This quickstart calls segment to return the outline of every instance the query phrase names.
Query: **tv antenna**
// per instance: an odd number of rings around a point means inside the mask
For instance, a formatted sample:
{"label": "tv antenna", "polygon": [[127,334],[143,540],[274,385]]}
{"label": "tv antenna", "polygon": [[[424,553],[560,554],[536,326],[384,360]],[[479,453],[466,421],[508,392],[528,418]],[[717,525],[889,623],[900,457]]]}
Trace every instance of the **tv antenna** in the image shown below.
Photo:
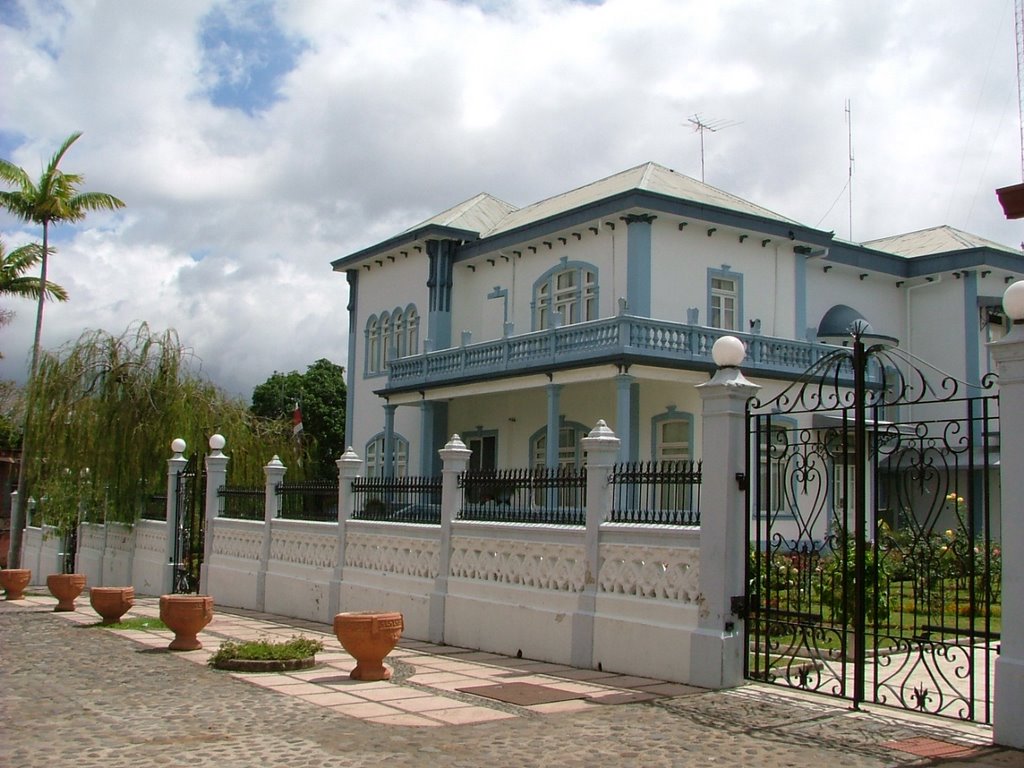
{"label": "tv antenna", "polygon": [[715,132],[741,124],[735,121],[720,119],[705,119],[701,117],[699,113],[695,113],[692,117],[688,118],[688,122],[694,125],[694,131],[700,133],[701,176],[702,184],[705,180],[705,158],[704,135],[706,131]]}

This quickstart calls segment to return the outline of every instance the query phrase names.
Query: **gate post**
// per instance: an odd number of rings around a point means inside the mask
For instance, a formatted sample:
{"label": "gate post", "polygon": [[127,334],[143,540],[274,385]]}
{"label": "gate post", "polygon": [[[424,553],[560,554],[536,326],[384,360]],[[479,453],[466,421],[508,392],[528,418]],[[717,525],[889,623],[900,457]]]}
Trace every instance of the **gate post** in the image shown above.
{"label": "gate post", "polygon": [[1020,507],[1024,494],[1024,281],[1017,281],[1004,293],[1003,306],[1013,324],[1006,338],[989,344],[999,377],[999,396],[1002,572],[1002,617],[1000,653],[995,662],[995,680],[993,722],[993,741],[998,744],[1024,749],[1024,510]]}
{"label": "gate post", "polygon": [[439,548],[439,566],[433,589],[429,598],[429,615],[428,640],[434,643],[444,643],[445,612],[445,604],[447,596],[451,553],[452,523],[456,517],[460,507],[460,496],[458,486],[458,478],[467,469],[472,452],[465,445],[458,434],[453,434],[449,442],[439,452],[442,462],[442,487]]}
{"label": "gate post", "polygon": [[338,537],[336,563],[332,576],[329,593],[329,615],[333,616],[341,610],[341,586],[345,561],[347,520],[351,519],[354,512],[354,495],[352,491],[352,481],[362,475],[363,461],[350,446],[336,462],[338,469]]}
{"label": "gate post", "polygon": [[748,514],[745,495],[746,447],[746,402],[761,389],[746,379],[738,367],[745,355],[744,344],[734,337],[726,336],[715,341],[712,354],[718,368],[711,380],[696,387],[702,399],[702,454],[703,480],[701,494],[699,597],[698,627],[691,637],[689,683],[715,689],[740,685],[743,681],[745,636],[742,617],[733,611],[732,598],[745,596],[746,523]]}
{"label": "gate post", "polygon": [[200,579],[199,594],[205,593],[203,587],[208,585],[208,565],[212,551],[214,520],[220,515],[222,500],[218,492],[226,484],[227,466],[230,458],[221,452],[226,442],[222,435],[215,434],[210,437],[208,442],[211,452],[205,459],[206,477],[203,529],[203,558],[200,568]]}
{"label": "gate post", "polygon": [[178,438],[173,440],[171,444],[172,456],[168,461],[165,520],[166,522],[165,561],[160,588],[160,594],[169,594],[173,592],[174,574],[175,565],[174,560],[176,529],[176,519],[178,483],[178,476],[187,464],[187,460],[182,456],[187,446],[183,439]]}
{"label": "gate post", "polygon": [[600,562],[600,525],[610,517],[613,489],[609,480],[619,453],[621,441],[603,420],[599,420],[589,434],[581,440],[582,449],[587,452],[586,469],[587,496],[586,511],[586,524],[584,540],[584,579],[583,588],[578,597],[577,608],[573,615],[571,657],[572,666],[588,669],[594,665],[594,631]]}
{"label": "gate post", "polygon": [[280,516],[279,497],[277,493],[277,485],[282,482],[287,470],[276,454],[264,467],[265,479],[264,502],[264,523],[261,546],[261,550],[257,576],[257,583],[256,605],[260,611],[265,610],[266,575],[269,567],[273,530],[272,521]]}

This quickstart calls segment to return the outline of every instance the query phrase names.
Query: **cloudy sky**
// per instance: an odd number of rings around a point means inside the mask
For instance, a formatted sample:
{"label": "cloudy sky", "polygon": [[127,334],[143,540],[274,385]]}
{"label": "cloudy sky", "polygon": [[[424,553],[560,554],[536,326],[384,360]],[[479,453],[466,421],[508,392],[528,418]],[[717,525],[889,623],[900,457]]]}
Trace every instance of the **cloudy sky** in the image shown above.
{"label": "cloudy sky", "polygon": [[[804,223],[851,237],[847,100],[851,104],[853,150],[852,237],[857,242],[946,223],[1015,247],[1024,239],[1021,224],[1005,221],[992,190],[1022,180],[1013,0],[715,0],[174,0],[0,0],[0,155],[36,175],[66,136],[83,131],[61,168],[86,175],[84,189],[114,193],[128,204],[123,213],[93,214],[80,226],[58,228],[51,277],[70,291],[71,302],[47,306],[43,345],[53,348],[92,327],[119,333],[135,320],[177,330],[215,383],[245,397],[274,371],[302,370],[319,357],[346,361],[346,284],[328,263],[483,191],[521,206],[651,160],[700,179],[702,155],[691,117],[724,127],[705,134],[706,181]],[[0,330],[0,378],[24,379],[34,315],[32,302],[5,298],[0,304],[17,310],[15,322]],[[2,213],[0,233],[9,249],[39,235]]]}

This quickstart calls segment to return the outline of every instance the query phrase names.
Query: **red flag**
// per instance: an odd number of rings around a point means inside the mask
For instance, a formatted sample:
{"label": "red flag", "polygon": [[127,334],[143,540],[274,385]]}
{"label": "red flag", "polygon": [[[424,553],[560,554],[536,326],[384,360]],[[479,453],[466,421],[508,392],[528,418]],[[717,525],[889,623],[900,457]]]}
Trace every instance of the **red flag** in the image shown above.
{"label": "red flag", "polygon": [[298,438],[303,431],[302,415],[298,402],[296,402],[293,414],[293,436]]}

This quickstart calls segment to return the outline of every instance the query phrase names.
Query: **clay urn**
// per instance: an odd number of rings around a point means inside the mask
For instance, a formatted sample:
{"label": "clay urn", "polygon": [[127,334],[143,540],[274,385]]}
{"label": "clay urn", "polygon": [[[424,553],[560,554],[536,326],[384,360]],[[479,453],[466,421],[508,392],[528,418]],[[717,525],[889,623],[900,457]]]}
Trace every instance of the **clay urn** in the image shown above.
{"label": "clay urn", "polygon": [[333,624],[334,632],[344,649],[356,660],[357,664],[350,674],[351,679],[366,681],[390,680],[393,671],[383,664],[383,660],[395,646],[401,636],[404,627],[403,616],[400,612],[347,612],[336,614]]}
{"label": "clay urn", "polygon": [[76,611],[75,601],[86,586],[86,575],[77,573],[71,574],[52,574],[46,577],[47,586],[52,595],[57,598],[58,602],[54,609],[56,611]]}
{"label": "clay urn", "polygon": [[197,639],[197,634],[212,620],[214,605],[212,596],[194,595],[177,595],[164,595],[159,598],[160,618],[175,634],[175,638],[168,646],[168,650],[181,651],[190,651],[202,648],[202,643]]}
{"label": "clay urn", "polygon": [[5,600],[19,600],[24,598],[24,592],[31,580],[31,569],[2,569],[0,572],[0,586],[6,591]]}
{"label": "clay urn", "polygon": [[101,624],[106,625],[117,623],[121,618],[134,604],[134,588],[130,586],[124,587],[91,587],[90,592],[90,605],[101,618]]}

